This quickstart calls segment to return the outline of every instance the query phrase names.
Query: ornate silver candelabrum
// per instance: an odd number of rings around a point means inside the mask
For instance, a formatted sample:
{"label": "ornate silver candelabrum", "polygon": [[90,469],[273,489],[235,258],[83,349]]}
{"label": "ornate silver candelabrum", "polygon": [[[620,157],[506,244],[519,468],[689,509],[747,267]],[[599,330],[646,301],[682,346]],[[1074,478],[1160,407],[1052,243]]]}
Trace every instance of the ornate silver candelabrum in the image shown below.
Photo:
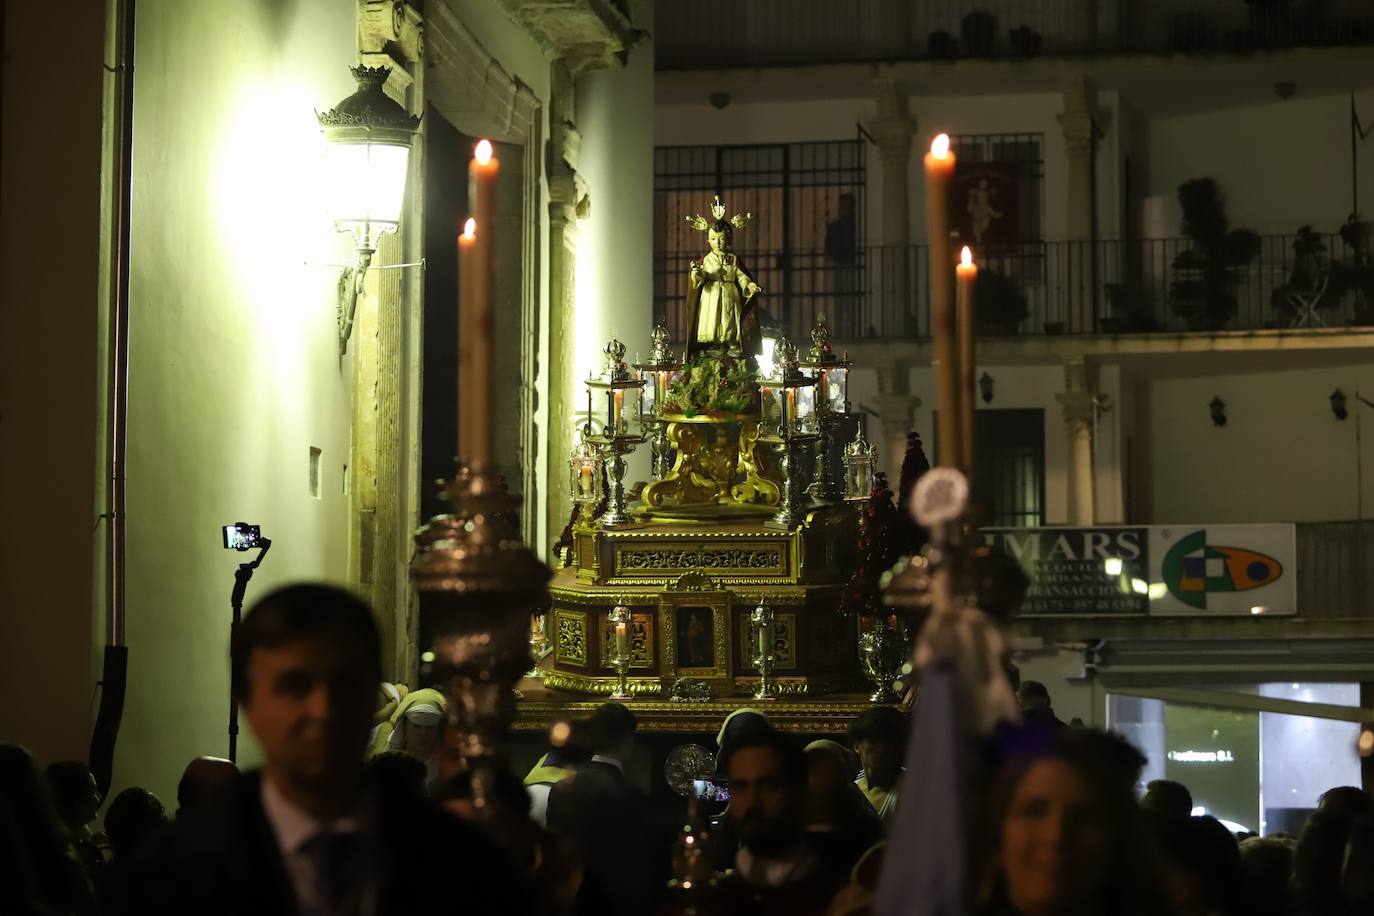
{"label": "ornate silver candelabrum", "polygon": [[608,620],[614,628],[615,651],[611,661],[617,675],[617,684],[615,690],[610,695],[612,699],[629,699],[631,695],[628,682],[628,676],[632,660],[632,616],[628,607],[616,606],[608,613]]}
{"label": "ornate silver candelabrum", "polygon": [[764,415],[762,424],[766,433],[760,436],[760,441],[779,450],[781,457],[782,488],[778,511],[768,524],[790,530],[801,523],[805,516],[803,501],[805,486],[803,459],[804,449],[817,443],[818,435],[808,431],[814,420],[815,391],[817,380],[806,375],[801,371],[795,346],[784,338],[776,345],[775,364],[776,377],[759,381]]}
{"label": "ornate silver candelabrum", "polygon": [[642,401],[642,424],[645,430],[651,450],[651,476],[653,480],[663,480],[671,470],[670,454],[671,448],[667,432],[668,422],[662,418],[662,406],[667,399],[668,388],[673,374],[680,368],[680,364],[668,345],[669,335],[667,329],[658,324],[651,333],[652,348],[649,361],[633,365],[644,385]]}
{"label": "ornate silver candelabrum", "polygon": [[771,700],[776,698],[776,685],[772,679],[775,657],[774,639],[773,634],[774,614],[771,608],[761,601],[751,614],[750,620],[753,628],[756,647],[754,662],[759,674],[759,683],[753,698],[757,700]]}
{"label": "ornate silver candelabrum", "polygon": [[631,523],[634,519],[628,514],[624,487],[625,457],[646,441],[643,424],[642,398],[646,382],[641,378],[633,378],[625,358],[625,344],[613,339],[605,348],[606,364],[601,376],[586,380],[590,434],[586,440],[599,450],[608,483],[607,510],[597,523],[604,528],[613,528]]}
{"label": "ornate silver candelabrum", "polygon": [[847,397],[847,374],[852,364],[850,360],[838,357],[829,344],[830,332],[825,317],[818,316],[811,331],[812,346],[806,358],[798,361],[800,369],[815,381],[813,417],[811,423],[818,436],[811,483],[807,488],[808,495],[820,502],[838,502],[845,497],[845,487],[836,474],[829,457],[836,431],[844,424],[849,408]]}

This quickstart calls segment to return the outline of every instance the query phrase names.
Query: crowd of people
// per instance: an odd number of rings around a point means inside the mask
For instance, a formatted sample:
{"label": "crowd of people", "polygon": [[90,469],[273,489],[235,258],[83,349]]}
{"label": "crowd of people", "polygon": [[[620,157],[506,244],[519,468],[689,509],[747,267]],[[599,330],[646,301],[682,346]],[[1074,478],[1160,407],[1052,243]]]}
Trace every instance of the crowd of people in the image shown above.
{"label": "crowd of people", "polygon": [[[79,761],[40,765],[18,745],[0,745],[0,912],[7,914],[299,914],[305,916],[451,913],[647,916],[655,914],[858,914],[875,912],[885,871],[921,868],[917,851],[888,836],[903,811],[909,713],[875,706],[852,722],[847,743],[827,738],[805,743],[780,729],[759,708],[735,710],[716,734],[714,772],[695,780],[685,812],[672,823],[656,820],[649,796],[626,772],[637,751],[638,724],[631,707],[613,702],[551,732],[548,750],[522,779],[507,769],[469,767],[462,736],[443,727],[445,698],[438,691],[380,687],[380,640],[369,609],[342,590],[304,584],[272,592],[245,616],[230,653],[243,714],[263,751],[262,769],[244,773],[227,760],[205,757],[190,761],[179,784],[174,813],[144,788],[127,788],[104,804],[91,772]],[[1118,736],[1058,720],[1044,686],[1027,680],[1017,691],[1025,722],[982,750],[966,793],[949,806],[967,824],[961,861],[967,863],[966,912],[980,916],[1345,916],[1374,912],[1374,798],[1360,788],[1337,787],[1324,794],[1300,836],[1235,836],[1215,818],[1196,816],[1188,787],[1161,779],[1136,798],[1144,756]]]}

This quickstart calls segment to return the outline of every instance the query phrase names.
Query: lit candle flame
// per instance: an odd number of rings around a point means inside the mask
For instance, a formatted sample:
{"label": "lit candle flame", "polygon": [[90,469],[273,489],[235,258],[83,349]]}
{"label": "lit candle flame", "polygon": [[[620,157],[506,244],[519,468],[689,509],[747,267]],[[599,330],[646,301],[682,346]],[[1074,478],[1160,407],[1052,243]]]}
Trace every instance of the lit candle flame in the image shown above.
{"label": "lit candle flame", "polygon": [[476,223],[475,218],[468,218],[464,225],[463,232],[463,236],[470,239],[475,237]]}
{"label": "lit candle flame", "polygon": [[483,139],[477,143],[475,150],[475,158],[479,165],[485,166],[490,162],[493,156],[493,147],[489,140]]}
{"label": "lit candle flame", "polygon": [[950,148],[950,139],[947,134],[941,133],[934,138],[931,145],[931,154],[934,158],[941,159],[948,157]]}
{"label": "lit candle flame", "polygon": [[963,246],[961,253],[961,263],[965,266],[973,266],[973,259],[971,250],[969,246]]}

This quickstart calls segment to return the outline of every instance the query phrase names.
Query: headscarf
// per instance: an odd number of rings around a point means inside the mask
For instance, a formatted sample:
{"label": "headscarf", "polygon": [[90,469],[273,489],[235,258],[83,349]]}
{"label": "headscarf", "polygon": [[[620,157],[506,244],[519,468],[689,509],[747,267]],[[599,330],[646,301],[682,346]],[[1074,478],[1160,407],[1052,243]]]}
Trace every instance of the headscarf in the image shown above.
{"label": "headscarf", "polygon": [[440,691],[428,688],[407,692],[403,685],[391,685],[396,689],[398,698],[389,716],[374,729],[368,750],[369,757],[391,750],[402,749],[405,745],[405,723],[410,722],[420,725],[437,724],[442,721],[446,708],[446,698]]}
{"label": "headscarf", "polygon": [[423,727],[437,726],[443,721],[448,700],[443,693],[433,688],[424,688],[410,693],[401,701],[393,718],[394,727],[388,742],[388,750],[405,750],[407,742],[407,726],[412,724]]}

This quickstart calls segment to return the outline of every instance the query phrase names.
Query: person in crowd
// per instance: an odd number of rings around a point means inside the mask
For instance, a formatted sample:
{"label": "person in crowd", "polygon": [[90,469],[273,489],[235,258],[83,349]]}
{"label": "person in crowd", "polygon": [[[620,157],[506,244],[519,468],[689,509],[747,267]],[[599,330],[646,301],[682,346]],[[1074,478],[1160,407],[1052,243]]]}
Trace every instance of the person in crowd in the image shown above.
{"label": "person in crowd", "polygon": [[717,753],[716,758],[716,771],[718,776],[724,777],[723,759],[728,744],[754,733],[767,730],[772,727],[766,715],[757,709],[743,707],[735,710],[726,716],[716,736]]}
{"label": "person in crowd", "polygon": [[441,691],[433,688],[424,688],[408,692],[399,702],[389,721],[390,729],[376,729],[368,754],[375,756],[389,751],[407,754],[422,762],[426,770],[426,782],[433,782],[438,776],[438,752],[441,741],[441,731],[447,708],[447,699]]}
{"label": "person in crowd", "polygon": [[1289,880],[1292,870],[1295,843],[1292,839],[1271,837],[1242,840],[1239,846],[1240,870],[1239,890],[1242,900],[1239,910],[1249,916],[1291,916],[1292,908]]}
{"label": "person in crowd", "polygon": [[1341,889],[1345,907],[1344,912],[1350,916],[1374,913],[1374,818],[1362,815],[1353,821],[1347,840],[1341,878]]}
{"label": "person in crowd", "polygon": [[807,785],[807,761],[802,751],[782,734],[770,729],[753,730],[728,744],[724,763],[731,795],[730,818],[740,839],[733,872],[715,886],[711,906],[713,912],[797,916],[825,913],[832,899],[847,881],[848,873],[814,849],[803,826]]}
{"label": "person in crowd", "polygon": [[1292,881],[1295,911],[1302,916],[1324,916],[1344,913],[1347,909],[1345,881],[1352,837],[1362,834],[1365,824],[1374,819],[1374,803],[1362,790],[1341,787],[1326,791],[1319,801],[1318,810],[1307,822],[1295,849]]}
{"label": "person in crowd", "polygon": [[854,782],[858,768],[850,761],[854,753],[833,740],[821,739],[806,745],[807,781],[804,822],[812,846],[832,865],[847,872],[867,850],[882,841],[884,834],[882,821]]}
{"label": "person in crowd", "polygon": [[301,584],[274,590],[248,611],[232,640],[231,663],[243,713],[263,752],[263,770],[246,774],[220,804],[179,821],[164,843],[149,857],[114,914],[185,914],[299,913],[303,916],[330,916],[363,912],[425,914],[453,912],[455,888],[468,912],[528,913],[523,890],[505,858],[483,834],[431,805],[367,782],[364,756],[380,674],[380,638],[370,609],[346,591],[325,585]]}
{"label": "person in crowd", "polygon": [[524,777],[523,784],[530,801],[529,819],[542,826],[548,826],[548,800],[553,786],[574,774],[578,766],[587,761],[591,757],[590,738],[590,723],[586,720],[574,720],[570,722],[557,722],[550,732],[550,749],[538,759]]}
{"label": "person in crowd", "polygon": [[1024,720],[1031,725],[1042,724],[1061,729],[1069,727],[1055,714],[1049,692],[1044,683],[1033,680],[1024,680],[1016,689],[1016,698]]}
{"label": "person in crowd", "polygon": [[100,839],[89,827],[95,821],[102,799],[94,776],[85,763],[78,761],[63,761],[50,764],[46,769],[45,775],[57,813],[67,829],[73,846],[92,884],[97,881],[99,871],[104,862]]}
{"label": "person in crowd", "polygon": [[109,840],[113,861],[129,856],[142,847],[169,823],[163,803],[149,790],[139,787],[131,787],[123,790],[111,801],[104,818],[105,832]]}
{"label": "person in crowd", "polygon": [[185,768],[177,786],[178,819],[190,815],[208,805],[212,806],[233,790],[241,775],[236,765],[227,759],[210,756],[202,756],[193,759]]}
{"label": "person in crowd", "polygon": [[898,798],[898,786],[903,767],[907,736],[907,717],[891,707],[879,706],[864,712],[853,721],[849,731],[851,741],[861,760],[863,771],[855,782],[885,825],[890,823],[896,813]]}
{"label": "person in crowd", "polygon": [[[730,745],[748,736],[772,730],[772,726],[764,713],[754,708],[742,707],[727,715],[716,735],[715,778],[714,783],[718,786],[724,786],[727,781],[723,763]],[[709,818],[710,829],[713,838],[712,850],[715,870],[723,871],[732,867],[740,843],[729,810],[729,804],[726,800],[725,807],[714,811]]]}
{"label": "person in crowd", "polygon": [[645,816],[647,800],[643,792],[626,778],[625,767],[633,751],[638,719],[623,703],[604,703],[595,710],[590,721],[592,757],[570,777],[560,781],[550,790],[547,808],[549,828],[568,838],[580,852],[585,865],[585,879],[578,897],[578,912],[588,913],[604,912],[621,916],[639,916],[652,910],[665,885],[666,850],[662,856],[653,846]]}
{"label": "person in crowd", "polygon": [[98,901],[102,912],[118,908],[120,900],[128,893],[129,862],[150,846],[169,823],[163,804],[153,793],[141,787],[129,787],[118,793],[107,808],[104,819],[105,832],[110,844],[111,858],[98,875],[95,888]]}
{"label": "person in crowd", "polygon": [[1152,816],[1170,820],[1185,819],[1191,817],[1194,806],[1193,798],[1186,786],[1176,781],[1157,779],[1149,782],[1140,800],[1140,807]]}
{"label": "person in crowd", "polygon": [[1209,816],[1166,819],[1156,825],[1157,845],[1162,861],[1166,889],[1176,916],[1211,916],[1237,912],[1240,869],[1240,854],[1236,839],[1219,821]]}
{"label": "person in crowd", "polygon": [[12,896],[15,911],[50,912],[88,916],[97,912],[93,889],[72,845],[69,834],[54,805],[45,779],[28,751],[18,745],[0,745],[0,824],[10,853],[1,864],[0,872],[12,872],[14,883],[0,902],[8,904]]}
{"label": "person in crowd", "polygon": [[982,806],[982,833],[974,847],[983,863],[977,865],[977,913],[986,916],[1104,916],[1154,916],[1168,912],[1132,788],[1145,761],[1138,751],[1118,736],[1089,729],[1056,731],[1048,744],[1036,740],[1010,752]]}

